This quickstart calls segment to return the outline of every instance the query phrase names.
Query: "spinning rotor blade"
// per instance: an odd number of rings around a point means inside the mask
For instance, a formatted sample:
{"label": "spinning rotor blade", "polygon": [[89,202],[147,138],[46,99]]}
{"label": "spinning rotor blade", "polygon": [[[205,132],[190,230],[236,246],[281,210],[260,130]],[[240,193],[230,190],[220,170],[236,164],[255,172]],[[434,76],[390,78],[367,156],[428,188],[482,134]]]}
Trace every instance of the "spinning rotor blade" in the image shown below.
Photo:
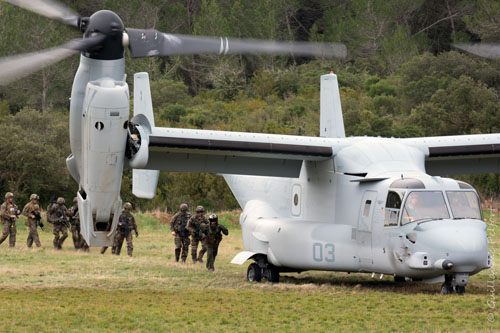
{"label": "spinning rotor blade", "polygon": [[98,45],[105,39],[105,35],[98,35],[85,39],[75,39],[63,45],[43,51],[17,55],[0,59],[0,85],[5,85],[15,80],[26,76],[42,68],[58,62],[76,53],[88,50]]}
{"label": "spinning rotor blade", "polygon": [[496,43],[489,43],[491,44],[483,43],[472,44],[464,43],[459,44],[453,44],[454,47],[459,49],[482,57],[494,59],[500,58],[500,44]]}
{"label": "spinning rotor blade", "polygon": [[6,2],[19,7],[26,9],[35,13],[39,15],[58,20],[65,24],[78,28],[79,19],[79,15],[69,8],[55,1],[51,0],[3,0]]}
{"label": "spinning rotor blade", "polygon": [[207,53],[224,54],[244,53],[249,54],[292,54],[300,56],[318,56],[344,58],[347,52],[345,45],[337,43],[286,42],[271,41],[250,39],[237,39],[222,37],[210,37],[168,34],[153,30],[131,29],[126,29],[129,39],[129,46],[132,57],[164,56]]}

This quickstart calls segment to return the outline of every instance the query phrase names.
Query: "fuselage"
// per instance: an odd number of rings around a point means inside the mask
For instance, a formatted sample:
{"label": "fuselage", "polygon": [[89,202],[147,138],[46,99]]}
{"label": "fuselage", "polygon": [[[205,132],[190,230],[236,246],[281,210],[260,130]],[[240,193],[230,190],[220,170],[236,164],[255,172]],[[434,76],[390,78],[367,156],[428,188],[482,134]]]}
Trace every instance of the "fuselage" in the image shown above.
{"label": "fuselage", "polygon": [[[352,142],[337,153],[334,159],[321,162],[304,162],[300,177],[296,179],[281,179],[268,177],[224,176],[244,209],[240,219],[244,244],[247,251],[265,255],[271,264],[290,270],[317,270],[373,272],[427,280],[453,273],[466,273],[470,275],[490,266],[485,224],[482,220],[478,196],[475,190],[467,184],[450,179],[426,175],[424,167],[424,153],[415,148],[400,144],[390,139],[362,138],[352,138]],[[410,205],[417,197],[421,202],[417,210],[411,212]],[[438,203],[440,208],[431,208]]]}

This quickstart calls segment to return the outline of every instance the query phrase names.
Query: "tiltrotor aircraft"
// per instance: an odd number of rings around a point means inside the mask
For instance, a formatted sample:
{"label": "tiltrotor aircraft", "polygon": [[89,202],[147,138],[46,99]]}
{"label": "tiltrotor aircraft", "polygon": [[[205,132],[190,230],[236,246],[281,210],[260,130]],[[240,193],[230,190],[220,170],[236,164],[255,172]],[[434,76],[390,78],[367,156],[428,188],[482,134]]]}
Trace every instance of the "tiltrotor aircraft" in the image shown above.
{"label": "tiltrotor aircraft", "polygon": [[295,44],[165,34],[152,30],[125,29],[119,17],[111,11],[100,11],[87,18],[80,18],[68,9],[54,2],[9,0],[14,4],[80,28],[84,33],[84,38],[47,51],[7,59],[0,63],[0,80],[5,83],[77,52],[82,52],[72,91],[70,113],[70,137],[72,153],[67,160],[68,169],[80,186],[78,197],[83,235],[90,246],[110,245],[121,206],[120,189],[123,166],[133,168],[133,193],[140,198],[154,198],[159,171],[208,172],[222,174],[243,209],[240,220],[245,251],[236,255],[231,263],[241,264],[251,259],[247,274],[248,281],[278,281],[280,272],[297,272],[312,270],[363,272],[391,275],[398,281],[409,279],[443,283],[442,293],[463,293],[470,276],[493,265],[477,192],[469,185],[440,175],[500,172],[500,134],[415,138],[409,139],[361,137],[345,137],[337,77],[332,73],[321,76],[320,137],[309,137],[155,127],[148,75],[140,72],[134,76],[134,117],[129,121],[129,93],[124,74],[124,47],[129,47],[132,57],[209,53],[292,53],[305,55],[326,54],[339,57],[345,56],[345,46],[336,44]]}

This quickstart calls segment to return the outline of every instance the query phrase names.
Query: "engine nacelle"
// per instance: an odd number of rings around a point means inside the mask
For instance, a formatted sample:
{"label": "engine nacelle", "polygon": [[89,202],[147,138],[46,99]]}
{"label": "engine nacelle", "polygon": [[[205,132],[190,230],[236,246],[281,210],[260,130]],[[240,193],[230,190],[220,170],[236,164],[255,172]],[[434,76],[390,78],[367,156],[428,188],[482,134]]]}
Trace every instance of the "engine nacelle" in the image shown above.
{"label": "engine nacelle", "polygon": [[80,189],[78,195],[81,229],[82,234],[89,246],[111,246],[122,204],[120,193],[127,136],[129,112],[129,91],[127,83],[108,78],[104,78],[97,81],[88,82],[83,107],[81,126],[82,134],[82,151],[80,183]]}

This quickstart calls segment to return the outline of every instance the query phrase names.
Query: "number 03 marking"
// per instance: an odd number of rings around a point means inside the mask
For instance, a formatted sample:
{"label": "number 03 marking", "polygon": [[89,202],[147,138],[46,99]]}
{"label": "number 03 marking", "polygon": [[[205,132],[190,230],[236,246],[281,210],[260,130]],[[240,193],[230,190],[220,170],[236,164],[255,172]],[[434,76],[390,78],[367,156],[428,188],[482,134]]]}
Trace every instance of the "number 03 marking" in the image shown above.
{"label": "number 03 marking", "polygon": [[328,243],[324,244],[320,243],[313,243],[313,260],[317,262],[324,262],[322,261],[330,262],[334,262],[335,260],[335,256],[334,254],[335,248],[334,244]]}

